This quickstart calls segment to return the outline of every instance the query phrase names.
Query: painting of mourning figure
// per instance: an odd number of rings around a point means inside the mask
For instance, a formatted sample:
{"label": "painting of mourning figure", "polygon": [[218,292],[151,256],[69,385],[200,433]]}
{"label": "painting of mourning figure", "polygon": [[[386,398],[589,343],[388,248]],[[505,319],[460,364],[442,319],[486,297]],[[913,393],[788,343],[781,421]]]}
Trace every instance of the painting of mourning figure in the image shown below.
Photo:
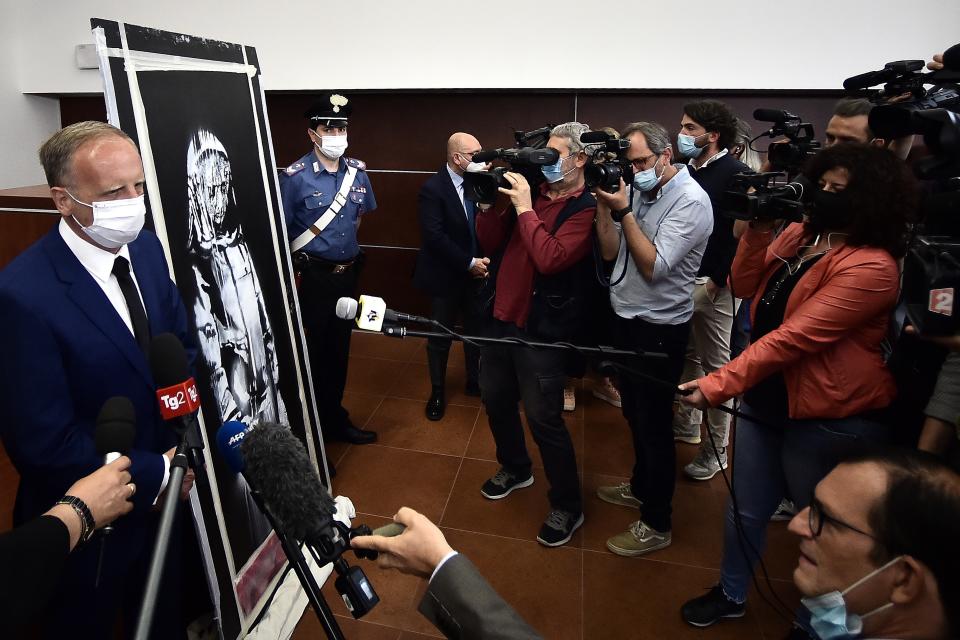
{"label": "painting of mourning figure", "polygon": [[192,136],[187,152],[188,249],[197,292],[193,310],[200,353],[210,373],[210,384],[218,404],[221,421],[237,420],[249,424],[265,421],[287,424],[287,413],[278,390],[279,370],[273,336],[256,272],[239,221],[229,214],[236,203],[232,182],[231,163],[225,147],[214,133],[199,128]]}

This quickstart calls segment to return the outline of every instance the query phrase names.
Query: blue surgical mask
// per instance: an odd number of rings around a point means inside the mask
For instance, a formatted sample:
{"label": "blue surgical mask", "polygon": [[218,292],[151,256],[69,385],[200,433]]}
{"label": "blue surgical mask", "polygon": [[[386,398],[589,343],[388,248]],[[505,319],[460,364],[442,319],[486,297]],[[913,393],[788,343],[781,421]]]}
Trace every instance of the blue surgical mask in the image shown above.
{"label": "blue surgical mask", "polygon": [[566,172],[563,172],[562,165],[564,160],[572,156],[571,154],[560,158],[552,165],[541,167],[541,170],[547,182],[552,184],[562,180],[567,175],[574,170],[575,167]]}
{"label": "blue surgical mask", "polygon": [[698,158],[702,153],[705,147],[699,147],[695,144],[697,139],[709,134],[706,133],[696,137],[681,133],[677,136],[677,149],[680,154],[687,158]]}
{"label": "blue surgical mask", "polygon": [[664,172],[657,176],[656,169],[660,161],[658,160],[652,168],[635,173],[633,183],[635,188],[643,192],[650,191],[657,187]]}
{"label": "blue surgical mask", "polygon": [[898,556],[879,568],[871,572],[841,592],[836,590],[814,597],[801,599],[801,603],[810,612],[810,626],[821,640],[844,640],[858,638],[862,632],[863,626],[863,620],[893,606],[890,602],[862,615],[847,612],[844,596],[848,593],[899,561],[902,556]]}

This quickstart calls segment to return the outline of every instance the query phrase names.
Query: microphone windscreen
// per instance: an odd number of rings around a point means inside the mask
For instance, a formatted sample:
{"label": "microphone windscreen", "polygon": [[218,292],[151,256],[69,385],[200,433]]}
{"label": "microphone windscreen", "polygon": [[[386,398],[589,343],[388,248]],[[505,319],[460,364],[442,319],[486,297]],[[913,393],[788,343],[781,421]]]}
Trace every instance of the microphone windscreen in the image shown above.
{"label": "microphone windscreen", "polygon": [[884,75],[882,72],[872,71],[853,76],[844,80],[843,85],[844,89],[849,90],[854,90],[866,88],[879,84],[883,81]]}
{"label": "microphone windscreen", "polygon": [[485,163],[490,162],[498,158],[500,153],[500,149],[488,150],[482,150],[474,154],[471,159],[472,162],[481,163]]}
{"label": "microphone windscreen", "polygon": [[340,297],[336,304],[336,314],[338,318],[346,320],[353,320],[357,318],[358,303],[355,299],[348,297]]}
{"label": "microphone windscreen", "polygon": [[114,452],[125,454],[132,448],[136,432],[135,428],[136,420],[134,407],[130,399],[120,396],[108,398],[98,414],[95,425],[95,445],[98,455],[104,456]]}
{"label": "microphone windscreen", "polygon": [[603,143],[614,137],[604,131],[589,131],[580,135],[580,142],[584,144],[590,144]]}
{"label": "microphone windscreen", "polygon": [[958,43],[946,50],[943,54],[943,60],[944,68],[947,70],[960,72],[960,43]]}
{"label": "microphone windscreen", "polygon": [[242,473],[245,469],[244,461],[240,447],[242,442],[245,437],[252,429],[243,423],[238,421],[226,421],[217,432],[216,440],[218,447],[228,465],[234,473]]}
{"label": "microphone windscreen", "polygon": [[240,447],[245,467],[244,476],[260,494],[272,516],[285,534],[301,541],[315,540],[329,528],[329,520],[336,510],[333,500],[321,482],[318,473],[310,461],[302,443],[293,435],[288,427],[273,423],[259,423],[243,438]]}
{"label": "microphone windscreen", "polygon": [[766,122],[782,122],[796,118],[797,117],[784,110],[762,108],[754,109],[753,116],[755,120]]}
{"label": "microphone windscreen", "polygon": [[165,388],[183,383],[191,377],[187,355],[182,342],[173,333],[163,333],[154,337],[150,344],[149,362],[154,380],[158,388]]}

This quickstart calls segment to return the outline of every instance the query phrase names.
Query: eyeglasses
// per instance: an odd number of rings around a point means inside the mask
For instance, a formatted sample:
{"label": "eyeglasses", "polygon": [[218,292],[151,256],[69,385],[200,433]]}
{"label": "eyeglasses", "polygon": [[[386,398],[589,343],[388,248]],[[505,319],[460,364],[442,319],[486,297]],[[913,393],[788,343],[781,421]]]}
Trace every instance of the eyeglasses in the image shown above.
{"label": "eyeglasses", "polygon": [[845,528],[870,538],[876,540],[875,536],[828,514],[824,510],[823,504],[814,496],[812,495],[809,506],[809,527],[813,537],[819,537],[822,533],[824,522],[829,522],[835,526]]}
{"label": "eyeglasses", "polygon": [[478,151],[468,152],[462,152],[458,151],[457,153],[462,156],[467,157],[471,160],[475,154],[480,152],[480,150],[476,150]]}
{"label": "eyeglasses", "polygon": [[656,154],[651,154],[642,158],[635,159],[630,161],[634,169],[639,172],[643,170],[647,162],[652,158],[658,157]]}

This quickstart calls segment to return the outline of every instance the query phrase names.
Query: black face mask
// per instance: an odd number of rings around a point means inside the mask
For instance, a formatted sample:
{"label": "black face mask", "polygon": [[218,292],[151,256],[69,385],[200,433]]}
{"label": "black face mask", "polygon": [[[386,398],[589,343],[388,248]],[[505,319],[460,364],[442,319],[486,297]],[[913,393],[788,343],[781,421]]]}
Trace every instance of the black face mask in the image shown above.
{"label": "black face mask", "polygon": [[838,192],[826,191],[819,189],[814,193],[812,205],[808,211],[809,220],[807,226],[810,231],[816,234],[824,232],[842,230],[848,227],[852,221],[852,215],[849,198],[844,191]]}

